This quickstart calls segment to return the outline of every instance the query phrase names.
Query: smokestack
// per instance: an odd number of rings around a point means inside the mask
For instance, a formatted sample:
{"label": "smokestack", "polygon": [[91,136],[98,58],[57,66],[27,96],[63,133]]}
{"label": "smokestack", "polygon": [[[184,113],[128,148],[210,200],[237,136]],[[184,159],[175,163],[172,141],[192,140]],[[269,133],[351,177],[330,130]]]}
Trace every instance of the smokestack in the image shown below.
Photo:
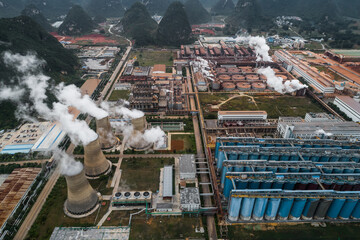
{"label": "smokestack", "polygon": [[108,116],[96,121],[97,131],[98,136],[99,134],[101,148],[104,149],[108,149],[114,147],[116,143],[117,142],[115,137],[113,134],[109,119],[109,117]]}
{"label": "smokestack", "polygon": [[88,145],[84,146],[84,163],[85,173],[87,177],[92,178],[96,178],[100,177],[100,175],[108,174],[110,172],[111,168],[111,162],[106,159],[100,147],[100,143],[99,136],[97,139],[89,143]]}
{"label": "smokestack", "polygon": [[80,173],[72,176],[65,176],[67,184],[67,200],[65,201],[64,208],[66,214],[73,217],[86,214],[90,212],[96,208],[98,203],[98,197],[97,193],[91,186],[85,176],[84,168]]}
{"label": "smokestack", "polygon": [[143,116],[139,118],[135,118],[131,120],[134,130],[134,131],[138,131],[143,133],[146,130],[147,126],[146,118],[147,117]]}

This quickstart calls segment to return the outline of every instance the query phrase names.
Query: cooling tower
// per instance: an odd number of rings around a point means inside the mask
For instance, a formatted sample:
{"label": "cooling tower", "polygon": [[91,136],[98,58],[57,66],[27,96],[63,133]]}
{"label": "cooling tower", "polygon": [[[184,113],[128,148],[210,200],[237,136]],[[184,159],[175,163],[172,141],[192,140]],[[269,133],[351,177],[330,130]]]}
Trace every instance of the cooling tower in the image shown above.
{"label": "cooling tower", "polygon": [[84,147],[84,163],[85,173],[87,177],[92,178],[96,178],[100,176],[101,175],[109,173],[111,169],[111,162],[106,159],[100,147],[100,143],[99,136],[98,138],[90,143]]}
{"label": "cooling tower", "polygon": [[90,212],[96,208],[98,203],[98,196],[95,190],[91,186],[85,176],[84,168],[79,174],[72,176],[65,176],[67,184],[67,200],[65,201],[64,208],[66,214],[72,217],[77,217],[75,216],[83,215]]}
{"label": "cooling tower", "polygon": [[144,115],[143,117],[132,119],[132,124],[134,128],[134,131],[138,131],[143,132],[146,130],[147,126],[146,118]]}
{"label": "cooling tower", "polygon": [[104,149],[108,149],[113,147],[116,143],[117,142],[115,136],[113,135],[109,119],[109,117],[106,117],[99,120],[96,120],[97,130],[97,134],[99,135],[101,148]]}

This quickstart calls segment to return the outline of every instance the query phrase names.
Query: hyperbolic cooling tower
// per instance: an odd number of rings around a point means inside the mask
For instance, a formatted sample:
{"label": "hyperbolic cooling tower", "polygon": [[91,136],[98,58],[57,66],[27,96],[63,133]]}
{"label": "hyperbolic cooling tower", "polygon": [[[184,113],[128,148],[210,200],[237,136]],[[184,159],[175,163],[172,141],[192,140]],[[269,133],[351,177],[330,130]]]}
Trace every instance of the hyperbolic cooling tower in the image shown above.
{"label": "hyperbolic cooling tower", "polygon": [[113,147],[116,143],[116,139],[113,134],[112,131],[109,119],[109,117],[106,117],[99,120],[96,120],[97,130],[97,134],[99,135],[101,147],[103,149],[108,149]]}
{"label": "hyperbolic cooling tower", "polygon": [[67,199],[64,206],[68,212],[74,215],[80,215],[88,213],[96,207],[98,203],[98,196],[95,190],[91,186],[85,176],[84,168],[79,174],[72,176],[65,176],[67,184]]}
{"label": "hyperbolic cooling tower", "polygon": [[87,177],[94,178],[98,177],[103,174],[106,174],[111,171],[109,171],[111,167],[111,163],[106,159],[100,147],[100,143],[99,136],[98,138],[90,143],[84,147],[84,163],[85,173]]}
{"label": "hyperbolic cooling tower", "polygon": [[143,132],[146,130],[147,126],[146,117],[144,116],[139,118],[133,119],[132,118],[132,122],[131,120],[134,130],[134,131],[138,131]]}

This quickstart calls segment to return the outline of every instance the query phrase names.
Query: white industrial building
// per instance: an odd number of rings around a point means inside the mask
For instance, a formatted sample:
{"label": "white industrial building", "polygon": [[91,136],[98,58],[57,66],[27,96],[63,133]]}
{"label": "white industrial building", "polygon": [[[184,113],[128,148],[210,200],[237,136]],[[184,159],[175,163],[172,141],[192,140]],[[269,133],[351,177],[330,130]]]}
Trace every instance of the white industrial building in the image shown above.
{"label": "white industrial building", "polygon": [[180,191],[180,198],[181,210],[184,211],[198,211],[200,208],[200,199],[199,188],[191,187],[187,188],[185,188]]}
{"label": "white industrial building", "polygon": [[191,154],[184,154],[186,155],[182,155],[179,160],[180,170],[180,180],[192,180],[196,179],[196,170],[195,159],[195,155]]}
{"label": "white industrial building", "polygon": [[305,117],[305,121],[308,122],[320,122],[337,121],[339,122],[343,121],[339,118],[331,114],[329,114],[322,112],[324,113],[306,113]]}
{"label": "white industrial building", "polygon": [[339,107],[340,110],[342,111],[350,118],[355,122],[360,122],[360,103],[357,102],[352,98],[348,96],[337,96],[334,101],[334,104]]}
{"label": "white industrial building", "polygon": [[162,197],[165,198],[172,198],[173,194],[173,166],[171,165],[169,166],[164,166],[163,171],[163,192]]}
{"label": "white industrial building", "polygon": [[265,111],[218,111],[218,123],[220,123],[230,121],[235,121],[233,122],[240,121],[265,121],[267,118],[267,112]]}

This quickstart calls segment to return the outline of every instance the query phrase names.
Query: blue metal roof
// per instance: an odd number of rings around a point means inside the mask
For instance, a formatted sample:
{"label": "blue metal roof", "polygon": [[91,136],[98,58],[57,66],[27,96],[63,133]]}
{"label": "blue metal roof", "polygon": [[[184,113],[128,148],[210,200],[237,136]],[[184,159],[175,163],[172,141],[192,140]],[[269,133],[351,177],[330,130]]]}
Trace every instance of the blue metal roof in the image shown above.
{"label": "blue metal roof", "polygon": [[4,147],[4,148],[1,152],[1,154],[9,154],[22,153],[26,153],[30,152],[30,151],[33,146],[33,144],[20,144],[18,145],[8,145]]}

